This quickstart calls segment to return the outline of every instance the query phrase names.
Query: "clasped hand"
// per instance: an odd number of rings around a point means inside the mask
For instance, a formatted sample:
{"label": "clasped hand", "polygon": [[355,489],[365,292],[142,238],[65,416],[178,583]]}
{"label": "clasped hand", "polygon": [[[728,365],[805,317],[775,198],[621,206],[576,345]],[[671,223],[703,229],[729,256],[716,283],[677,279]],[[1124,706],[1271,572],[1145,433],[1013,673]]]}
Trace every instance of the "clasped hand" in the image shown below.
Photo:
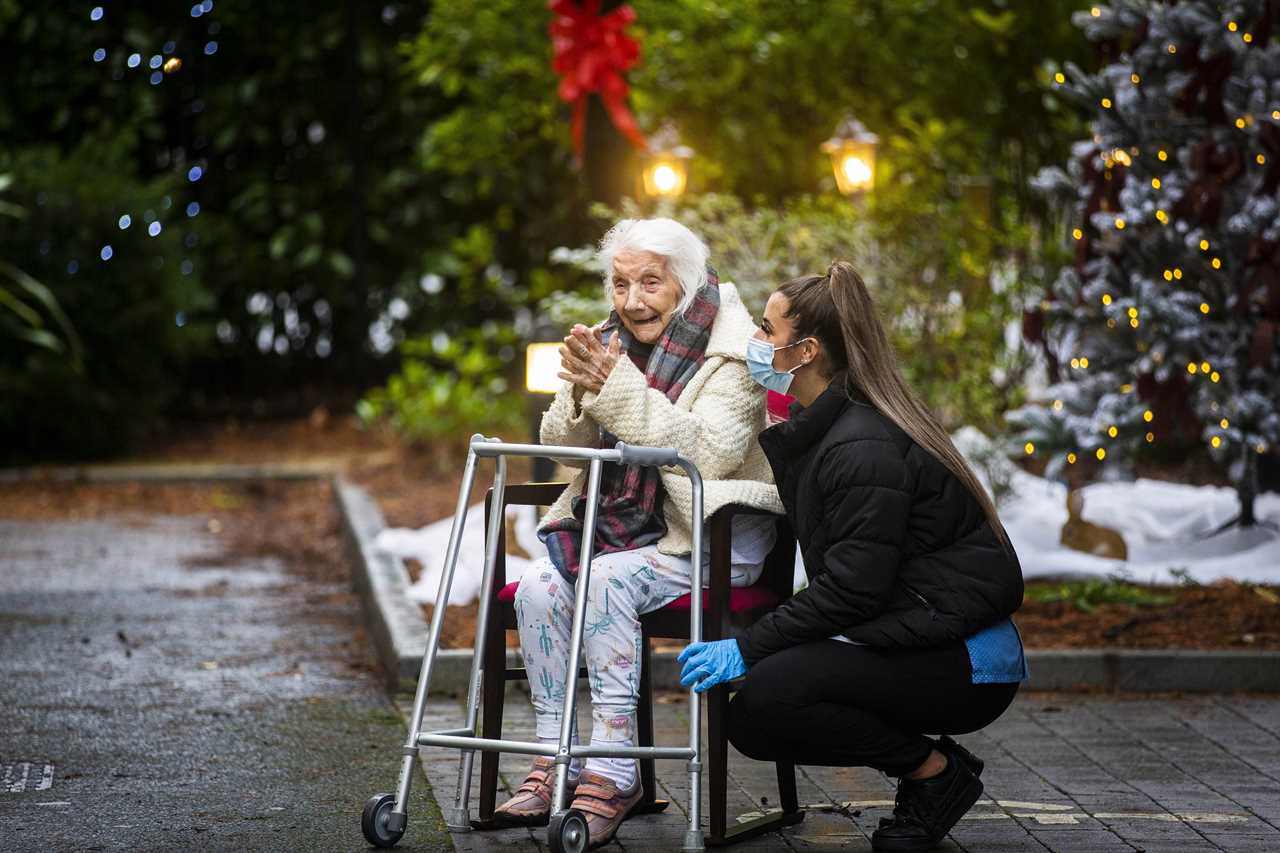
{"label": "clasped hand", "polygon": [[620,336],[615,333],[607,348],[604,344],[600,327],[590,328],[577,323],[558,350],[562,360],[561,370],[557,375],[575,386],[575,397],[579,397],[582,391],[600,392],[620,356]]}

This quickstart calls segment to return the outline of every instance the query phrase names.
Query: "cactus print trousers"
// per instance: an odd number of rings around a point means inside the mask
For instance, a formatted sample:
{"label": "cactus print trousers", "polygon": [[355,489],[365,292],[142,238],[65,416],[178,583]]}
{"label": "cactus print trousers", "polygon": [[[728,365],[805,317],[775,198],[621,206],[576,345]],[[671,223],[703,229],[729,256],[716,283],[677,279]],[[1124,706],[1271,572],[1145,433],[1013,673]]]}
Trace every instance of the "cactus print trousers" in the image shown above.
{"label": "cactus print trousers", "polygon": [[[641,658],[640,615],[657,610],[690,590],[690,559],[661,554],[654,545],[637,549],[596,556],[591,566],[584,627],[584,652],[592,703],[592,743],[634,744]],[[519,634],[535,714],[537,738],[546,742],[558,739],[568,664],[575,590],[544,557],[525,572],[516,591],[515,604]],[[587,758],[586,769],[607,776],[624,787],[636,778],[633,759],[605,759]]]}

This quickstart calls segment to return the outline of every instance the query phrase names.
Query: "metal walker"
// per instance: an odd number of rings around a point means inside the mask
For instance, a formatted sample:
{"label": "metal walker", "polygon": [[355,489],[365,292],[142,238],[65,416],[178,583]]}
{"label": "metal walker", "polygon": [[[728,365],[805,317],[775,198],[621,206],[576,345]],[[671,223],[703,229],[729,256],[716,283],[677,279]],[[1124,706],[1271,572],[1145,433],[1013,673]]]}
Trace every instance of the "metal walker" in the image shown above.
{"label": "metal walker", "polygon": [[[362,817],[364,838],[377,847],[392,847],[402,838],[407,825],[409,792],[420,747],[449,747],[461,750],[457,789],[453,806],[446,812],[446,824],[454,831],[470,831],[469,794],[475,750],[554,757],[556,771],[547,840],[553,853],[579,853],[589,848],[587,821],[581,812],[565,807],[569,760],[594,756],[687,760],[690,777],[689,826],[684,839],[683,851],[704,851],[704,841],[701,827],[700,694],[689,689],[690,725],[688,747],[571,745],[571,728],[576,714],[576,693],[599,498],[603,463],[682,467],[692,483],[692,517],[691,590],[702,589],[703,483],[697,467],[675,449],[630,446],[620,441],[611,449],[514,444],[476,434],[471,440],[415,697],[396,793],[375,795],[366,802]],[[477,458],[497,459],[480,595],[492,594],[499,536],[504,520],[504,496],[508,456],[588,461],[589,466],[582,552],[575,597],[565,694],[558,745],[480,737],[476,733],[483,666],[479,650],[485,638],[490,607],[479,607],[464,728],[423,732],[422,723],[431,675],[456,566],[466,514],[475,477]],[[702,634],[701,607],[690,607],[690,642],[700,642]]]}

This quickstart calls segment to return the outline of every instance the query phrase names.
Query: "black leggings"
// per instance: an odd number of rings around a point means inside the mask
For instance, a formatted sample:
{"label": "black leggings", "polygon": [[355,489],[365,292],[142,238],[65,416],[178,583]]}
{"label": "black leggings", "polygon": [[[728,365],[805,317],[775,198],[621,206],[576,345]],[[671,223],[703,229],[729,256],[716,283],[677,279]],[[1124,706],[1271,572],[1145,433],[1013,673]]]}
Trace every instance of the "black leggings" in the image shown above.
{"label": "black leggings", "polygon": [[961,734],[979,730],[997,719],[1012,702],[1019,684],[973,684],[967,649],[963,643],[932,649],[879,650],[830,639],[791,647],[761,660],[747,674],[743,688],[734,696],[729,709],[729,739],[740,752],[753,759],[825,766],[868,766],[898,778],[920,767],[936,744],[923,734]]}

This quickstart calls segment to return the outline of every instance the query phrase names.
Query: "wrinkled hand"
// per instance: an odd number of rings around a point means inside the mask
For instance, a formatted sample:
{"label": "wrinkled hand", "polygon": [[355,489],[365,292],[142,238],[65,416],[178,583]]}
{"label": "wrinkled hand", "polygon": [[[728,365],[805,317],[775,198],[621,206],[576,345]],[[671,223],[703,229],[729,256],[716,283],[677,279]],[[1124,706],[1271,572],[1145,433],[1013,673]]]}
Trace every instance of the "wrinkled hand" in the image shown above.
{"label": "wrinkled hand", "polygon": [[747,669],[736,640],[729,639],[716,641],[693,643],[687,646],[676,659],[682,663],[681,685],[685,687],[693,686],[696,692],[701,693],[719,684],[730,681],[745,674]]}
{"label": "wrinkled hand", "polygon": [[616,332],[606,349],[600,327],[590,328],[576,323],[559,350],[562,361],[561,370],[557,375],[575,386],[575,391],[589,391],[599,393],[620,356],[620,337]]}

